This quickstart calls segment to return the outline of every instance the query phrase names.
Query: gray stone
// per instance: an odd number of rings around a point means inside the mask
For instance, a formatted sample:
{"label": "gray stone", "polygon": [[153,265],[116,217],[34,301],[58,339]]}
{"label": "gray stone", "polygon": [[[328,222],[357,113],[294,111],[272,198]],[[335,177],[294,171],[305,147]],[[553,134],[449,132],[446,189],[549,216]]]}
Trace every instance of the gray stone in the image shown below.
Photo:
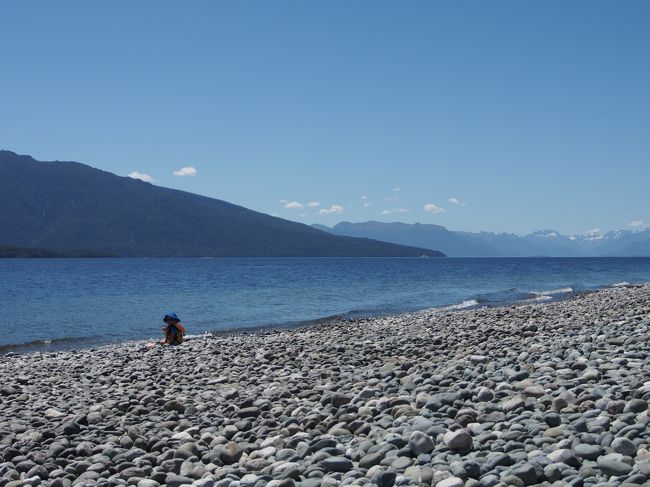
{"label": "gray stone", "polygon": [[266,487],[293,487],[295,486],[295,482],[292,478],[288,478],[286,479],[276,479],[272,480],[266,484]]}
{"label": "gray stone", "polygon": [[563,472],[566,467],[565,463],[552,463],[545,466],[543,470],[544,476],[549,482],[555,482],[561,480],[563,477]]}
{"label": "gray stone", "polygon": [[620,454],[634,457],[636,455],[637,449],[636,445],[632,441],[627,438],[623,437],[618,437],[613,440],[611,444],[611,448],[617,453],[622,453]]}
{"label": "gray stone", "polygon": [[338,393],[333,394],[331,399],[331,403],[334,407],[338,408],[344,405],[349,403],[351,401],[352,397],[342,393]]}
{"label": "gray stone", "polygon": [[384,471],[380,471],[372,477],[372,481],[379,487],[392,487],[395,483],[396,477],[396,473],[393,471]]}
{"label": "gray stone", "polygon": [[164,404],[164,406],[165,410],[170,411],[175,411],[181,413],[185,412],[185,406],[178,400],[171,400]]}
{"label": "gray stone", "polygon": [[457,477],[452,476],[447,478],[440,481],[435,484],[436,487],[463,487],[465,482],[461,479]]}
{"label": "gray stone", "polygon": [[383,455],[379,453],[371,453],[366,455],[359,460],[359,467],[362,468],[367,469],[380,463],[383,457]]}
{"label": "gray stone", "polygon": [[644,399],[640,399],[636,398],[638,399],[633,399],[627,404],[626,409],[630,409],[628,410],[635,413],[639,413],[647,410],[648,408],[648,402]]}
{"label": "gray stone", "polygon": [[347,458],[343,457],[331,457],[324,459],[321,463],[327,472],[337,472],[344,473],[349,471],[353,469],[353,465],[352,461]]}
{"label": "gray stone", "polygon": [[486,402],[491,401],[494,397],[494,392],[488,388],[486,387],[482,387],[478,390],[477,395],[477,400],[482,402]]}
{"label": "gray stone", "polygon": [[613,415],[616,415],[622,413],[625,407],[625,402],[621,400],[615,400],[607,402],[606,410],[609,414]]}
{"label": "gray stone", "polygon": [[137,486],[138,487],[159,487],[160,483],[152,479],[142,479],[138,481]]}
{"label": "gray stone", "polygon": [[601,450],[600,446],[596,445],[586,444],[579,444],[574,447],[573,451],[578,457],[589,460],[596,460],[600,455]]}
{"label": "gray stone", "polygon": [[569,449],[559,449],[551,452],[547,455],[550,460],[555,463],[562,463],[576,468],[580,466],[580,462],[573,450]]}
{"label": "gray stone", "polygon": [[65,416],[65,413],[62,412],[54,408],[48,408],[45,413],[45,418],[51,420],[61,418]]}
{"label": "gray stone", "polygon": [[465,429],[458,429],[460,430],[446,432],[444,436],[444,442],[450,449],[458,451],[469,450],[472,446],[473,440],[471,434]]}
{"label": "gray stone", "polygon": [[530,464],[525,464],[515,468],[511,471],[511,475],[518,477],[522,481],[523,485],[532,485],[537,483],[538,479],[537,472],[534,466]]}
{"label": "gray stone", "polygon": [[10,396],[18,394],[18,390],[15,387],[8,385],[0,388],[0,395],[3,396]]}
{"label": "gray stone", "polygon": [[582,376],[582,379],[587,382],[592,381],[598,381],[601,379],[601,375],[602,375],[598,369],[587,369],[583,372]]}
{"label": "gray stone", "polygon": [[503,412],[506,413],[512,412],[524,407],[526,403],[525,397],[517,395],[513,397],[507,401],[503,404]]}
{"label": "gray stone", "polygon": [[228,442],[220,452],[220,458],[224,464],[229,465],[238,462],[241,457],[243,452],[237,443],[233,442]]}
{"label": "gray stone", "polygon": [[498,484],[500,480],[498,476],[493,474],[488,474],[486,475],[485,475],[479,479],[479,487],[492,487]]}
{"label": "gray stone", "polygon": [[544,420],[549,427],[556,427],[560,426],[561,422],[561,417],[558,413],[554,412],[550,412],[544,415]]}
{"label": "gray stone", "polygon": [[409,441],[409,447],[415,456],[425,453],[429,453],[435,448],[435,444],[431,437],[425,433],[419,431],[415,431],[411,433]]}
{"label": "gray stone", "polygon": [[632,466],[628,464],[621,461],[600,457],[597,461],[599,467],[603,474],[610,476],[620,476],[629,474],[632,470]]}

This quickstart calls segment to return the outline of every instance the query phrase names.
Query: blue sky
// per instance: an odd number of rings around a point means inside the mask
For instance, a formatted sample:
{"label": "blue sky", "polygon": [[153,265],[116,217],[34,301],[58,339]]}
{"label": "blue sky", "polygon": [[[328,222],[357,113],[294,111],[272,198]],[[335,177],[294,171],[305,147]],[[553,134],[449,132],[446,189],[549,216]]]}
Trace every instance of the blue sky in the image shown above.
{"label": "blue sky", "polygon": [[10,0],[0,3],[0,57],[0,147],[46,160],[77,160],[124,176],[136,172],[150,176],[159,184],[223,199],[260,211],[307,223],[374,220],[437,223],[453,229],[527,232],[546,227],[572,234],[592,229],[641,228],[650,223],[650,2],[644,1],[349,1],[39,2]]}

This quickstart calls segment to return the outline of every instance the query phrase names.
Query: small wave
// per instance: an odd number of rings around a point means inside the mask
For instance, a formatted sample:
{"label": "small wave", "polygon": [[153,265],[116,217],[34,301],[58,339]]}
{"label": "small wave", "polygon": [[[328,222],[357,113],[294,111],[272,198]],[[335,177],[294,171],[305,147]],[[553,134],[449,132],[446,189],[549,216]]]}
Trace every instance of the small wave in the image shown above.
{"label": "small wave", "polygon": [[477,306],[481,303],[475,299],[469,299],[471,300],[466,300],[460,303],[444,307],[443,308],[443,309],[450,310],[456,310],[469,308]]}
{"label": "small wave", "polygon": [[518,301],[529,297],[529,293],[522,292],[515,287],[511,288],[479,294],[475,297],[479,304],[492,305],[499,305]]}
{"label": "small wave", "polygon": [[625,287],[630,285],[630,283],[626,281],[621,281],[623,282],[619,282],[612,284],[612,287]]}
{"label": "small wave", "polygon": [[570,287],[563,287],[565,288],[560,288],[556,289],[541,291],[533,291],[529,294],[531,294],[534,296],[551,296],[559,294],[565,294],[569,293],[574,292],[574,289]]}
{"label": "small wave", "polygon": [[531,299],[531,301],[535,301],[539,302],[548,301],[553,299],[553,296],[547,295],[537,295],[537,296]]}

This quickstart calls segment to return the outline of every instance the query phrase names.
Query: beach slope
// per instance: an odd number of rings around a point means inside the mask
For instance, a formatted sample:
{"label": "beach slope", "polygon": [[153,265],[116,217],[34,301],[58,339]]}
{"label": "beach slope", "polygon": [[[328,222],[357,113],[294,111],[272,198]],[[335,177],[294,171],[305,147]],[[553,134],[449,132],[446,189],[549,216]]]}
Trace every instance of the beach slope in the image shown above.
{"label": "beach slope", "polygon": [[650,478],[648,399],[650,395],[649,361],[650,287],[621,287],[580,295],[573,300],[461,311],[435,310],[347,323],[192,340],[178,347],[143,351],[142,344],[126,344],[86,350],[4,357],[0,358],[0,487],[23,485],[184,485],[248,487],[364,485],[436,485],[442,487],[513,485],[598,485],[645,484]]}

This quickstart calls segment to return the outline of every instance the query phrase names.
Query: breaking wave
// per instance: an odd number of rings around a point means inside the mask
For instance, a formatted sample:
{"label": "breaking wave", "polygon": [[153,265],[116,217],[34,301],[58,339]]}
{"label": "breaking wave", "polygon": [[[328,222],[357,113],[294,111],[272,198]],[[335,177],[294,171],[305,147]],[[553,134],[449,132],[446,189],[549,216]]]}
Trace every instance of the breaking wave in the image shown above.
{"label": "breaking wave", "polygon": [[448,306],[443,307],[443,309],[452,310],[456,310],[469,308],[477,306],[480,304],[478,300],[474,299],[469,299],[471,300],[466,300],[460,303]]}

